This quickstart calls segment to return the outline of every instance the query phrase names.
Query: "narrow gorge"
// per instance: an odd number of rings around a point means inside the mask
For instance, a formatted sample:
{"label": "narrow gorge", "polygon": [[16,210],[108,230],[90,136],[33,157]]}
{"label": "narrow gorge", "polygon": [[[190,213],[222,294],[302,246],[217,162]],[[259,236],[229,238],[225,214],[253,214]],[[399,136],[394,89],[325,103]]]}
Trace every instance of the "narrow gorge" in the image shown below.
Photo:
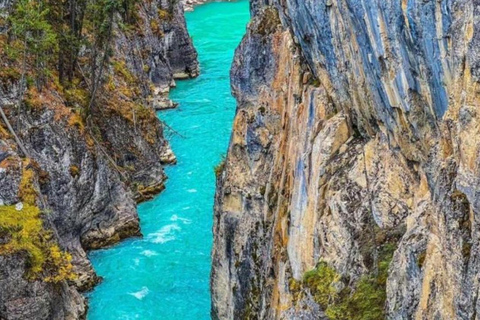
{"label": "narrow gorge", "polygon": [[427,320],[480,320],[480,223],[477,217],[480,209],[480,125],[478,119],[480,63],[480,0],[247,0],[229,1],[179,0],[0,0],[0,320],[232,319]]}
{"label": "narrow gorge", "polygon": [[[235,47],[239,44],[249,18],[248,1],[206,4],[186,14],[189,29],[187,33],[183,4],[177,1],[83,1],[49,2],[29,0],[0,1],[1,72],[0,175],[0,319],[209,319],[211,304],[209,282],[215,176],[227,148],[235,109],[235,102],[230,92],[229,71]],[[205,1],[188,1],[187,8]]]}
{"label": "narrow gorge", "polygon": [[171,91],[170,98],[179,104],[178,108],[160,112],[159,117],[168,127],[165,131],[177,159],[176,165],[166,167],[165,172],[168,177],[165,191],[151,201],[141,204],[138,209],[143,237],[128,240],[115,247],[92,252],[90,256],[96,271],[104,279],[89,296],[89,320],[132,319],[197,320],[210,318],[209,274],[211,265],[210,254],[212,243],[212,213],[215,189],[215,167],[219,164],[227,149],[235,108],[235,101],[230,93],[229,70],[235,49],[245,32],[245,27],[249,17],[248,0],[229,3],[223,2],[205,4],[186,14],[188,29],[198,53],[200,76],[194,79],[177,82],[177,87]]}
{"label": "narrow gorge", "polygon": [[425,1],[409,0],[376,1],[364,0],[251,0],[252,19],[246,35],[236,52],[232,73],[232,88],[238,103],[225,169],[218,179],[215,209],[212,277],[212,318],[220,319],[478,319],[479,263],[479,146],[479,124],[477,119],[479,74],[480,1],[452,0]]}

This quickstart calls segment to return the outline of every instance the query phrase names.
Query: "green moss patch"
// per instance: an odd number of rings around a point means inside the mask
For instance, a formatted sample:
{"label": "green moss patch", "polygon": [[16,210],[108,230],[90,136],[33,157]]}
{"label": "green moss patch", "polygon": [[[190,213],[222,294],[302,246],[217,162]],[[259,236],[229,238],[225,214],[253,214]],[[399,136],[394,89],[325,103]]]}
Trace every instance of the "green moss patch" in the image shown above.
{"label": "green moss patch", "polygon": [[333,320],[374,320],[385,319],[384,309],[386,298],[386,285],[388,274],[388,269],[396,246],[387,243],[380,248],[379,253],[377,270],[361,277],[353,288],[347,286],[342,289],[341,276],[330,266],[325,262],[321,261],[315,269],[306,273],[303,280],[303,287],[309,288],[315,300],[324,310],[326,315]]}
{"label": "green moss patch", "polygon": [[5,255],[26,252],[28,259],[28,271],[27,277],[33,279],[40,279],[49,282],[58,282],[64,280],[73,280],[75,276],[71,262],[71,256],[67,253],[63,252],[53,240],[51,234],[43,228],[43,222],[41,218],[40,210],[35,206],[25,204],[21,210],[17,210],[16,206],[0,206],[0,236],[6,241],[2,241],[0,245],[0,255]]}

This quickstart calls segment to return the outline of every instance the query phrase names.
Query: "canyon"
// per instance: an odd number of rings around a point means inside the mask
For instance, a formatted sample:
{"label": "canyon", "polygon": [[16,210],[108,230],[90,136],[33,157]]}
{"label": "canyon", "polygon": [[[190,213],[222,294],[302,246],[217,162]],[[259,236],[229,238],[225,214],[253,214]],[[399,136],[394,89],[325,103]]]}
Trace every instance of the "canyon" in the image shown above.
{"label": "canyon", "polygon": [[[244,25],[244,17],[216,4],[205,4],[225,16],[223,20],[199,6],[201,20],[192,19],[193,28],[216,41],[199,39],[206,75],[201,77],[197,52],[186,27],[184,10],[190,10],[202,0],[135,2],[87,2],[68,0],[69,6],[35,7],[56,2],[0,0],[0,319],[86,319],[89,299],[94,302],[89,318],[208,318],[208,252],[213,234],[210,282],[212,319],[478,319],[479,310],[479,181],[480,134],[477,114],[480,67],[479,0],[249,0],[251,20],[232,61],[231,89],[237,105],[231,130],[232,103],[226,83],[232,48]],[[101,282],[89,258],[109,278],[92,293],[86,294]],[[111,285],[124,283],[133,284],[151,283],[132,292]],[[216,184],[212,235],[210,209],[215,174]],[[180,91],[169,96],[178,79],[196,79],[178,86]],[[145,228],[140,229],[139,210],[145,210]],[[231,131],[226,159],[219,158]],[[178,148],[178,160],[168,140]],[[232,8],[245,9],[240,1]],[[105,306],[119,310],[102,311]],[[174,136],[167,140],[165,130]]]}
{"label": "canyon", "polygon": [[89,257],[97,274],[104,280],[87,294],[89,305],[87,319],[92,320],[141,319],[145,320],[210,319],[210,298],[209,277],[211,266],[210,254],[212,243],[212,217],[215,189],[215,172],[227,149],[236,103],[230,92],[229,69],[235,49],[245,32],[245,27],[249,19],[248,1],[212,2],[196,7],[194,11],[185,13],[189,33],[194,40],[201,72],[198,77],[177,82],[177,86],[170,92],[170,98],[178,104],[178,108],[157,112],[158,116],[165,125],[165,136],[176,156],[177,164],[164,167],[168,179],[165,183],[165,190],[151,200],[138,205],[138,212],[143,237],[128,239],[114,246],[90,252]]}

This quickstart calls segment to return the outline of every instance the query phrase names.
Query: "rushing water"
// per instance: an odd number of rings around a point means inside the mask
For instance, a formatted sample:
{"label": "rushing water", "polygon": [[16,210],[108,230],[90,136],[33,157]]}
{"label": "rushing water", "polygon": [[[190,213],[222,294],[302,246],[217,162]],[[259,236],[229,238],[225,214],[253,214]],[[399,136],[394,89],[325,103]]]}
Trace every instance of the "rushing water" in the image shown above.
{"label": "rushing water", "polygon": [[213,201],[215,185],[214,166],[219,163],[227,148],[236,103],[230,94],[229,72],[234,50],[245,31],[245,27],[249,17],[247,0],[241,0],[237,2],[209,3],[196,8],[194,12],[186,14],[188,27],[198,51],[202,74],[196,79],[178,82],[178,87],[171,93],[171,98],[181,104],[178,109],[159,113],[159,117],[181,135],[172,135],[170,139],[172,147],[178,159],[178,165],[165,168],[168,176],[167,189],[155,199],[139,206],[139,212],[144,238],[128,240],[112,248],[92,252],[90,256],[97,272],[105,280],[88,295],[90,302],[88,320],[131,319],[209,319],[210,304],[209,279],[211,260]]}

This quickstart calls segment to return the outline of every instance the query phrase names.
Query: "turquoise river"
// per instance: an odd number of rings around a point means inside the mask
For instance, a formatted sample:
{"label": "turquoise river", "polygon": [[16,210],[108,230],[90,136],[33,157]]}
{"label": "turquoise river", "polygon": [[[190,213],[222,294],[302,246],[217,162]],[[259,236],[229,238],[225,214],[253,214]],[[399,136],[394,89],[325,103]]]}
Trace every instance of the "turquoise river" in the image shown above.
{"label": "turquoise river", "polygon": [[182,136],[166,131],[179,164],[165,168],[169,178],[166,190],[153,200],[138,206],[143,238],[129,239],[114,247],[92,252],[90,256],[97,272],[105,280],[88,294],[89,304],[88,320],[133,319],[210,319],[209,277],[211,264],[213,202],[215,187],[214,167],[226,152],[235,110],[235,101],[230,95],[229,71],[235,48],[239,44],[249,18],[248,1],[242,0],[236,2],[214,2],[197,7],[194,11],[186,14],[187,24],[199,54],[201,74],[197,79],[177,82],[177,87],[172,91],[171,98],[181,105],[176,109],[159,113],[159,117]]}

